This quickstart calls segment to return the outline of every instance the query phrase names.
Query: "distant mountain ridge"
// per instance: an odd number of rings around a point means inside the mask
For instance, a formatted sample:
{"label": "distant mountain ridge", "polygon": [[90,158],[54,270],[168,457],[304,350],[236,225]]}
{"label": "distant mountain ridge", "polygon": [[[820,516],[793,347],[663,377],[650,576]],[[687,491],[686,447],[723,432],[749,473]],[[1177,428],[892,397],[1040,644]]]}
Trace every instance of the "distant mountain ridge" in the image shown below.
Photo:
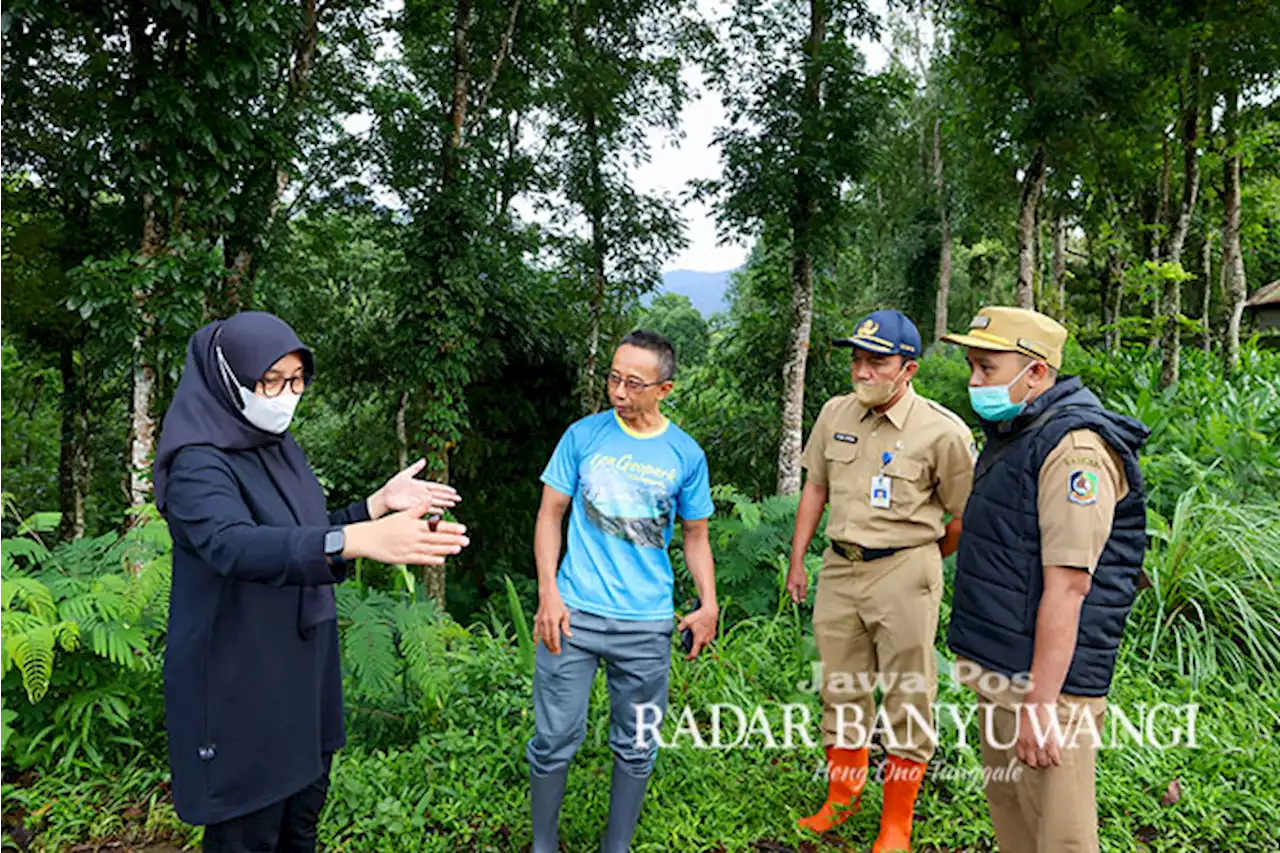
{"label": "distant mountain ridge", "polygon": [[738,270],[734,269],[715,272],[685,270],[674,270],[663,274],[663,285],[659,292],[677,293],[688,297],[697,311],[707,318],[716,313],[726,311],[728,307],[727,294],[731,275]]}

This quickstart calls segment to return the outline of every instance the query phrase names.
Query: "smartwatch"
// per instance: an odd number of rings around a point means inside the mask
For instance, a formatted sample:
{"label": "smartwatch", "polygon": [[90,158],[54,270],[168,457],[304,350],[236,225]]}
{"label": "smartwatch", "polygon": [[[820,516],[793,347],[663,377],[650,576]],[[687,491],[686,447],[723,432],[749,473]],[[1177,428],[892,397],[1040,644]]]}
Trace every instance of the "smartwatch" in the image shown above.
{"label": "smartwatch", "polygon": [[324,538],[324,549],[326,558],[331,565],[337,567],[345,567],[347,563],[343,556],[343,551],[345,547],[345,532],[343,527],[336,527],[327,531]]}

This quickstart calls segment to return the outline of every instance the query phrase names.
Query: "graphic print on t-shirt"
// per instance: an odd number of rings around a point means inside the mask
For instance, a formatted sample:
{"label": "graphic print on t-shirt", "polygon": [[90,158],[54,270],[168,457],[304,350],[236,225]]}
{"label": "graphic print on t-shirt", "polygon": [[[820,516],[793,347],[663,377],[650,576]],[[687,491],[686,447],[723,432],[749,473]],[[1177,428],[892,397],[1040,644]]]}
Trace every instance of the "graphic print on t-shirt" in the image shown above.
{"label": "graphic print on t-shirt", "polygon": [[674,516],[675,502],[671,489],[677,472],[673,469],[663,469],[637,462],[629,455],[618,458],[596,453],[589,461],[582,479],[582,492],[586,517],[590,523],[604,534],[623,539],[638,547],[666,548],[665,533]]}

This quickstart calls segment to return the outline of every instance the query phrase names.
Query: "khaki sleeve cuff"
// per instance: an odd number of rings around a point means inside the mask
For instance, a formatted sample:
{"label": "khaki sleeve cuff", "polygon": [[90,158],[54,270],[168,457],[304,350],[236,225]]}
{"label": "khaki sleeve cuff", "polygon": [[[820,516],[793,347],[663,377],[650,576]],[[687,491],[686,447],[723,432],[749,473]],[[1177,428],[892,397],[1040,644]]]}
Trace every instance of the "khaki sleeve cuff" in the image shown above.
{"label": "khaki sleeve cuff", "polygon": [[1076,549],[1071,551],[1051,552],[1042,552],[1042,565],[1047,566],[1060,566],[1088,571],[1091,575],[1095,571],[1100,554],[1096,555],[1087,550]]}

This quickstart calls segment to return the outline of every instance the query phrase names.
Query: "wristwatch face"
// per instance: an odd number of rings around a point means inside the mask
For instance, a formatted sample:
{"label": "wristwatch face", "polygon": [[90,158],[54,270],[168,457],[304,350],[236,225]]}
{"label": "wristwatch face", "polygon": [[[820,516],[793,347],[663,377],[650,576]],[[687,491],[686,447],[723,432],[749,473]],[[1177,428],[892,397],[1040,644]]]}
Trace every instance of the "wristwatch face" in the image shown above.
{"label": "wristwatch face", "polygon": [[325,551],[327,555],[340,556],[345,544],[345,536],[343,530],[332,530],[327,532],[324,540],[325,546]]}

